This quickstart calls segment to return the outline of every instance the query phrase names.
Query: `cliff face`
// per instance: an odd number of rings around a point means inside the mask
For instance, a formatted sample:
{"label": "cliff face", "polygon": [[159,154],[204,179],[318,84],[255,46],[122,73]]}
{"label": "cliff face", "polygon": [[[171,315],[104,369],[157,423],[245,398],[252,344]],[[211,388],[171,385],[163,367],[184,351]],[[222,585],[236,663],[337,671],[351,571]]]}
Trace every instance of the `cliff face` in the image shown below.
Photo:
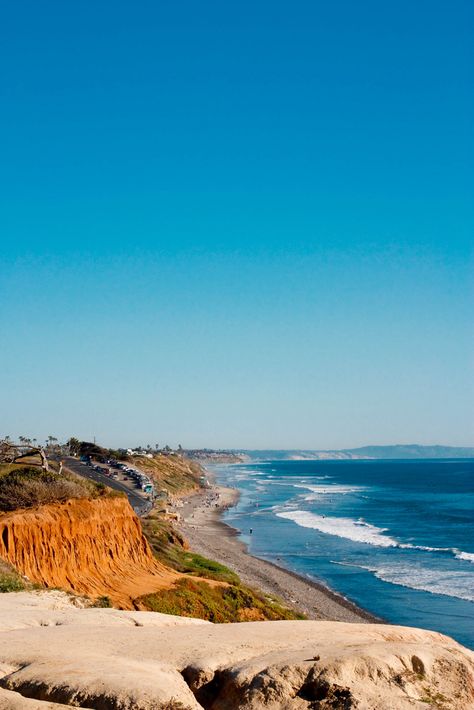
{"label": "cliff face", "polygon": [[147,593],[171,586],[179,575],[165,567],[155,560],[141,529],[140,523],[127,501],[122,498],[71,500],[61,504],[47,505],[37,509],[16,511],[0,517],[0,557],[9,562],[32,581],[51,587],[58,587],[93,597],[105,595],[121,608],[132,608],[132,599]]}

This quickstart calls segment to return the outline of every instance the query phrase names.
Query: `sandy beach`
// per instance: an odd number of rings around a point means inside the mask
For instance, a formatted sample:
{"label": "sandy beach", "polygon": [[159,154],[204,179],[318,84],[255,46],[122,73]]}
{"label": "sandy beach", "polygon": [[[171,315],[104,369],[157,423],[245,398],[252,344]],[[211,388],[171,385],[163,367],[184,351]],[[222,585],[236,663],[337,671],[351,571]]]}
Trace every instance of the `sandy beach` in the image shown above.
{"label": "sandy beach", "polygon": [[279,597],[290,607],[301,612],[311,619],[366,623],[380,621],[370,614],[324,586],[302,577],[271,562],[257,558],[248,553],[247,547],[239,538],[239,533],[221,520],[221,512],[237,503],[239,495],[237,490],[212,484],[210,487],[184,499],[183,507],[179,509],[181,520],[178,526],[188,541],[192,550],[227,566],[236,572],[244,583],[267,594]]}

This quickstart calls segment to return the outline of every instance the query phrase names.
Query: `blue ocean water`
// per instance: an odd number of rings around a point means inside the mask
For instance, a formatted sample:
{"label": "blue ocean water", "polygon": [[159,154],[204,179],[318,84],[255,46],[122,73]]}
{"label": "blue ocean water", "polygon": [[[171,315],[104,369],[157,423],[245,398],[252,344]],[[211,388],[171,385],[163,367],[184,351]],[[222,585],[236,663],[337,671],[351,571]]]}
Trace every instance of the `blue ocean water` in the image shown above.
{"label": "blue ocean water", "polygon": [[214,468],[219,483],[239,488],[241,495],[238,505],[225,513],[224,521],[239,530],[251,553],[324,583],[374,614],[392,623],[418,626],[446,633],[470,648],[474,648],[474,460],[451,460],[384,461],[366,460],[330,461],[277,461],[221,466]]}

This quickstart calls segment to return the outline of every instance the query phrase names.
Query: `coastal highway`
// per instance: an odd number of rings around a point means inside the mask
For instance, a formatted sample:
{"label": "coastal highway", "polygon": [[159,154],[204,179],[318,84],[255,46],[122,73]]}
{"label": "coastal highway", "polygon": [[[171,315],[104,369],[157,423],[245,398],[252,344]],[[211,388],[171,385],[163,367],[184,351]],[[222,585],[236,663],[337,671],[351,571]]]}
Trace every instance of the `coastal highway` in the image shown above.
{"label": "coastal highway", "polygon": [[64,457],[64,467],[76,474],[89,479],[103,484],[111,488],[126,494],[131,505],[137,515],[142,516],[149,512],[152,507],[152,503],[123,483],[94,470],[86,464],[72,457]]}

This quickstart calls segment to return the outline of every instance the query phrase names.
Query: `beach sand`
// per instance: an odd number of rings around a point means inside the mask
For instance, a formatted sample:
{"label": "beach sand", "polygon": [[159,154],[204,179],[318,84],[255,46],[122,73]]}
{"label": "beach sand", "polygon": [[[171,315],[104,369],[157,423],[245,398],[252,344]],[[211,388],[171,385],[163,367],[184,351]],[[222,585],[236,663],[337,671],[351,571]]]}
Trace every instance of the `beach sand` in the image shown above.
{"label": "beach sand", "polygon": [[271,562],[254,557],[248,552],[247,547],[239,538],[239,532],[221,520],[222,512],[237,503],[239,495],[237,490],[212,484],[208,488],[184,499],[183,506],[178,509],[182,520],[177,524],[193,551],[224,564],[238,574],[243,583],[270,595],[279,597],[287,606],[304,614],[309,619],[319,619],[337,621],[367,623],[381,621],[370,614],[324,586],[298,575]]}

